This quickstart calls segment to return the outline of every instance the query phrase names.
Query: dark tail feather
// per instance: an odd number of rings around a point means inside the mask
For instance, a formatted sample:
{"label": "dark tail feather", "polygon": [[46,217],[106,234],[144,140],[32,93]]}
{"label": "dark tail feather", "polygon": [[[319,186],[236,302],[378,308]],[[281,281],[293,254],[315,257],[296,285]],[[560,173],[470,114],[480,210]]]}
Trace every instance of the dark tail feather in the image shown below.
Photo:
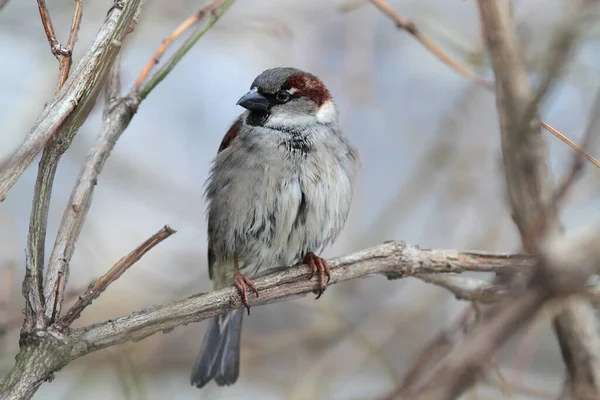
{"label": "dark tail feather", "polygon": [[191,384],[201,388],[214,378],[216,383],[220,386],[231,385],[236,382],[239,374],[240,354],[240,346],[241,332],[243,317],[243,308],[224,315],[218,316],[211,320],[207,331],[204,338],[200,353],[191,374]]}

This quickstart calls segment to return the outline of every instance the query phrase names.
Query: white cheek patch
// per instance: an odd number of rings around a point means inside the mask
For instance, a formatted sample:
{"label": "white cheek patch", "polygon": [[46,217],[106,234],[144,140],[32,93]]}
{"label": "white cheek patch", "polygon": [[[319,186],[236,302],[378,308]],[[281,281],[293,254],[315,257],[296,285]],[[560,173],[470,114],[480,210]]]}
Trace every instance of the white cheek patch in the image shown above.
{"label": "white cheek patch", "polygon": [[337,116],[337,109],[333,101],[329,100],[322,104],[318,111],[316,115],[317,121],[320,123],[330,123],[336,120]]}
{"label": "white cheek patch", "polygon": [[293,127],[309,125],[309,124],[314,123],[314,117],[309,115],[297,115],[284,114],[280,115],[271,115],[268,120],[265,126],[269,127],[271,126],[275,127],[279,126],[288,127]]}

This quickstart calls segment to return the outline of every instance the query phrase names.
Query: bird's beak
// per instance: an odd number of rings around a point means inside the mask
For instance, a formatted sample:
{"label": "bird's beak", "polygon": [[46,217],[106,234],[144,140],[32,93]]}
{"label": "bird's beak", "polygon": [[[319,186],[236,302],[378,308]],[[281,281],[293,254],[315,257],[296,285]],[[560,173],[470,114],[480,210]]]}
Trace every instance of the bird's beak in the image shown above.
{"label": "bird's beak", "polygon": [[269,100],[261,94],[254,88],[240,98],[236,104],[241,106],[251,111],[264,112],[268,112],[270,105]]}

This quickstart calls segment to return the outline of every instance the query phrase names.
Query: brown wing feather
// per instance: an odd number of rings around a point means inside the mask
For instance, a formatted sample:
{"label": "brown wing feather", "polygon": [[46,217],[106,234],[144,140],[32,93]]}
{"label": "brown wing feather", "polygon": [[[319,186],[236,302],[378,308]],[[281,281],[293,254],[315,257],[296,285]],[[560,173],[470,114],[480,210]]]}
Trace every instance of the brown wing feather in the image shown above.
{"label": "brown wing feather", "polygon": [[218,150],[218,153],[227,148],[233,141],[237,136],[240,128],[242,124],[242,119],[240,116],[232,125],[226,133],[222,140]]}

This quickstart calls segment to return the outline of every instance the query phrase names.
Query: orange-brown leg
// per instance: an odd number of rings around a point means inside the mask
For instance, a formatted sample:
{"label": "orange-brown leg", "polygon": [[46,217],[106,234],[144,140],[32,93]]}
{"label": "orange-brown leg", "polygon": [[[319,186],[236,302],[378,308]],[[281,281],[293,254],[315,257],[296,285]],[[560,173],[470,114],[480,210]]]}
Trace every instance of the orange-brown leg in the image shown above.
{"label": "orange-brown leg", "polygon": [[[319,290],[318,295],[315,299],[319,299],[324,292],[326,288],[326,284],[329,283],[331,277],[330,274],[330,269],[325,259],[316,256],[313,252],[310,252],[305,255],[303,262],[304,264],[308,264],[311,270],[311,275],[309,276],[309,280],[312,279],[316,272],[318,271],[319,281]],[[327,281],[325,283],[325,276],[327,277]]]}
{"label": "orange-brown leg", "polygon": [[234,284],[238,290],[240,294],[243,305],[245,306],[249,316],[250,314],[250,307],[248,303],[248,287],[255,293],[258,298],[259,293],[255,285],[252,280],[248,278],[239,271],[237,256],[234,259],[234,267],[235,267],[233,276]]}

